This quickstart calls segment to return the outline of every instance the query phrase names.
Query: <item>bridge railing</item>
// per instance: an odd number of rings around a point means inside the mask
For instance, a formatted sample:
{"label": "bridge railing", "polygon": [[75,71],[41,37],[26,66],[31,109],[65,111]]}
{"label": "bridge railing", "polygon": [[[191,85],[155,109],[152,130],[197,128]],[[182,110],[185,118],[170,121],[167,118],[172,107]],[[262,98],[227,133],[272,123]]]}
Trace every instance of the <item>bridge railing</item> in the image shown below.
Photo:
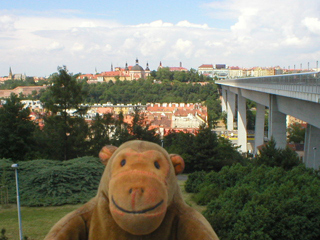
{"label": "bridge railing", "polygon": [[217,84],[227,85],[241,87],[241,86],[246,87],[250,86],[250,87],[256,87],[281,90],[302,92],[320,94],[320,72],[313,72],[311,73],[287,74],[270,76],[256,77],[245,78],[233,79],[228,79],[224,80],[216,81]]}

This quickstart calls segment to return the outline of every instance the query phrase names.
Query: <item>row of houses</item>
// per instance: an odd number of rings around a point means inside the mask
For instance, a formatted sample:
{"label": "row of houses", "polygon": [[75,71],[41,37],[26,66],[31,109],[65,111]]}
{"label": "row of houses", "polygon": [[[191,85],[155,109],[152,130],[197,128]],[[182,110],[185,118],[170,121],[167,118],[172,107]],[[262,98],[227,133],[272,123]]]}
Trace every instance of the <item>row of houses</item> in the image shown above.
{"label": "row of houses", "polygon": [[[104,104],[82,105],[88,108],[88,110],[84,117],[89,124],[96,116],[98,114],[102,116],[109,113],[116,117],[121,113],[123,114],[125,122],[131,124],[133,120],[133,116],[136,110],[143,114],[145,119],[145,123],[149,125],[151,129],[156,129],[161,136],[163,136],[173,131],[177,132],[181,131],[195,134],[203,124],[207,124],[207,107],[202,105],[201,103],[148,103],[144,105],[139,103],[137,104],[113,104],[109,102]],[[39,100],[35,101],[31,100],[21,100],[25,107],[30,109],[31,113],[31,118],[41,124],[43,124],[42,117],[44,110],[43,104]],[[68,110],[69,115],[73,116],[77,115],[76,110]]]}
{"label": "row of houses", "polygon": [[199,73],[210,77],[220,79],[218,80],[225,79],[243,78],[248,77],[254,77],[269,76],[290,73],[295,73],[315,71],[319,71],[319,69],[311,69],[313,70],[305,69],[295,69],[297,68],[292,69],[288,68],[289,69],[280,68],[279,66],[275,67],[261,67],[245,68],[241,68],[237,66],[228,66],[225,64],[203,64],[197,68]]}

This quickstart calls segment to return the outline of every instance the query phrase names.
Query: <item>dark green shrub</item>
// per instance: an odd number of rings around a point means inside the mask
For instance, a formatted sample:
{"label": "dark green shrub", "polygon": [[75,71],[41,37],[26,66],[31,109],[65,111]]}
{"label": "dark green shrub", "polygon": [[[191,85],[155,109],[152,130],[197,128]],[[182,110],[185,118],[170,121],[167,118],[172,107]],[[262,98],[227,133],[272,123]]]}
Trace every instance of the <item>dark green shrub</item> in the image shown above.
{"label": "dark green shrub", "polygon": [[291,149],[288,146],[284,149],[277,148],[275,140],[272,137],[271,139],[266,145],[261,148],[260,154],[252,161],[257,165],[264,165],[272,167],[281,167],[286,170],[289,170],[296,166],[300,165],[302,163],[301,162],[296,152]]}
{"label": "dark green shrub", "polygon": [[[19,172],[20,194],[21,204],[27,206],[43,206],[54,205],[73,204],[85,202],[95,196],[104,167],[97,158],[91,157],[84,157],[66,161],[38,160],[19,162]],[[5,164],[6,169],[9,174],[7,174],[10,188],[9,187],[10,202],[15,202],[16,191],[15,186],[14,171],[9,160]]]}
{"label": "dark green shrub", "polygon": [[195,172],[189,175],[188,174],[188,178],[185,184],[185,188],[186,192],[192,193],[196,193],[199,192],[200,188],[199,188],[200,186],[203,182],[205,178],[206,173],[203,171],[198,171],[200,172]]}
{"label": "dark green shrub", "polygon": [[[282,167],[252,167],[250,172],[247,167],[241,167],[244,171],[242,177],[215,198],[213,197],[209,204],[204,214],[215,230],[221,239],[288,239],[320,239],[320,180],[313,170],[307,169],[302,165],[300,165],[287,172]],[[237,166],[233,166],[227,171],[220,171],[219,179],[228,179],[228,177],[223,175],[234,174],[234,167],[236,172],[242,169]],[[212,186],[217,189],[220,184],[211,184],[206,187]],[[204,194],[205,189],[200,191],[197,195]],[[210,189],[205,190],[210,194]],[[203,196],[202,200],[207,199]]]}
{"label": "dark green shrub", "polygon": [[216,183],[207,186],[203,184],[203,187],[201,187],[199,192],[197,194],[193,195],[192,199],[199,205],[205,205],[209,203],[212,199],[214,199],[218,198],[223,191]]}
{"label": "dark green shrub", "polygon": [[184,159],[186,166],[184,172],[187,173],[192,173],[198,171],[204,171],[208,172],[212,170],[216,171],[220,171],[224,166],[230,166],[237,163],[243,163],[245,160],[237,150],[237,147],[234,147],[230,140],[220,137],[208,127],[202,126],[197,134],[195,135],[188,133],[181,132],[177,133],[173,132],[164,137],[164,145],[166,149],[169,153],[173,153],[180,154]]}
{"label": "dark green shrub", "polygon": [[206,205],[212,200],[219,197],[225,190],[236,185],[239,181],[243,179],[251,172],[253,167],[252,165],[245,166],[239,165],[241,164],[237,164],[231,167],[226,166],[219,172],[212,171],[208,173],[203,176],[199,175],[198,179],[192,179],[197,176],[192,175],[190,182],[190,187],[192,186],[194,193],[198,193],[193,196],[193,200],[200,205]]}

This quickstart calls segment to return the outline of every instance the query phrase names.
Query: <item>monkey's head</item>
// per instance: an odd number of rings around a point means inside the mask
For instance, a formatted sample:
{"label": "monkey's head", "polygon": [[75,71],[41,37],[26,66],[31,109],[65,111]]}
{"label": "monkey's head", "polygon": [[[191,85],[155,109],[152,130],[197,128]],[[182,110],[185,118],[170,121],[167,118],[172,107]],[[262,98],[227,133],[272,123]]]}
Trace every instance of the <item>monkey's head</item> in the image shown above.
{"label": "monkey's head", "polygon": [[107,146],[103,147],[99,154],[100,159],[107,166],[102,177],[99,189],[108,198],[109,202],[110,211],[115,221],[121,228],[130,233],[136,235],[146,235],[156,230],[162,222],[166,214],[167,209],[172,201],[174,193],[178,187],[176,178],[175,176],[183,171],[184,167],[184,160],[178,155],[170,155],[162,148],[156,144],[144,141],[128,141],[118,148],[113,146]]}

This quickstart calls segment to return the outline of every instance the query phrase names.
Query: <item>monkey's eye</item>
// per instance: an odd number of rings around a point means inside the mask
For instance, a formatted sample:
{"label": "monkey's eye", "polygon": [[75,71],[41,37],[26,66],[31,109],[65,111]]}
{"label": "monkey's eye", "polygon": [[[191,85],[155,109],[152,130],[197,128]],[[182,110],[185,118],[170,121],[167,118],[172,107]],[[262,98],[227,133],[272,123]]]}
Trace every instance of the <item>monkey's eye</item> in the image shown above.
{"label": "monkey's eye", "polygon": [[122,168],[126,163],[126,159],[122,159],[124,160],[121,160],[120,164]]}
{"label": "monkey's eye", "polygon": [[157,160],[156,162],[155,160],[154,165],[157,169],[160,169],[160,165]]}

